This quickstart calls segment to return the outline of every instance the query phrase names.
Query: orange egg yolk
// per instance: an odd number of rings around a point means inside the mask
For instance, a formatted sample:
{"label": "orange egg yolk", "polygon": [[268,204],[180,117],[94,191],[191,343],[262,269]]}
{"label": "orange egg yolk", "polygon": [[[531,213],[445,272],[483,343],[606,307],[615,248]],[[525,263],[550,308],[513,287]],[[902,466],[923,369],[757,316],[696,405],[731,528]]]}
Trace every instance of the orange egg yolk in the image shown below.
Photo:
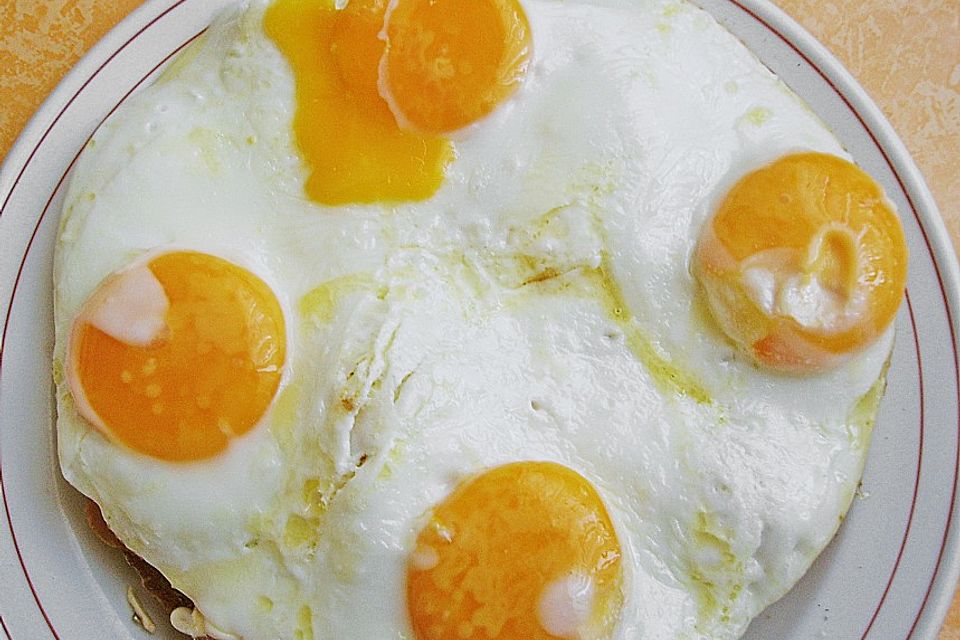
{"label": "orange egg yolk", "polygon": [[266,12],[264,28],[292,66],[296,87],[295,138],[309,171],[305,188],[310,199],[326,205],[423,200],[433,195],[443,182],[445,167],[454,158],[452,143],[440,135],[483,117],[517,88],[529,51],[529,30],[522,9],[512,0],[393,0],[388,9],[388,0],[352,0],[339,11],[332,0],[276,0]]}
{"label": "orange egg yolk", "polygon": [[224,451],[230,439],[248,432],[262,418],[277,390],[285,357],[285,328],[280,305],[267,285],[249,271],[211,255],[183,251],[163,254],[110,276],[85,303],[72,328],[67,372],[70,388],[80,413],[109,437],[141,453],[168,461],[187,461],[208,458]]}
{"label": "orange egg yolk", "polygon": [[694,271],[704,288],[712,313],[729,337],[763,366],[789,373],[813,373],[837,366],[876,340],[891,323],[902,301],[906,280],[908,255],[900,221],[877,183],[854,164],[826,153],[791,154],[745,176],[729,191],[702,232],[694,260]]}
{"label": "orange egg yolk", "polygon": [[382,89],[399,120],[420,131],[447,132],[462,128],[487,115],[517,89],[529,61],[531,46],[530,28],[525,13],[516,0],[398,0],[390,11],[386,25],[387,49],[381,68]]}
{"label": "orange egg yolk", "polygon": [[609,516],[597,492],[585,478],[563,465],[544,462],[520,462],[494,468],[462,484],[434,510],[428,523],[419,534],[407,569],[407,604],[417,640],[544,640],[556,638],[602,639],[611,636],[622,606],[621,548]]}

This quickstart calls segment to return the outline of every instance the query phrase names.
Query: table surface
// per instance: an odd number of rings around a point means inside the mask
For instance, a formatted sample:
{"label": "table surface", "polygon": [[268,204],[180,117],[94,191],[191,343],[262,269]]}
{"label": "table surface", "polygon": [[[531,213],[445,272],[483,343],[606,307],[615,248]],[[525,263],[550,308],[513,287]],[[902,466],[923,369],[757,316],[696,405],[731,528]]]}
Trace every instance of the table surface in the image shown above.
{"label": "table surface", "polygon": [[[829,48],[871,94],[908,147],[933,193],[956,248],[960,248],[960,39],[960,0],[773,0]],[[0,93],[3,97],[3,108],[0,112],[0,158],[4,157],[31,114],[84,52],[142,0],[0,0]],[[960,640],[960,596],[958,592],[938,640]]]}

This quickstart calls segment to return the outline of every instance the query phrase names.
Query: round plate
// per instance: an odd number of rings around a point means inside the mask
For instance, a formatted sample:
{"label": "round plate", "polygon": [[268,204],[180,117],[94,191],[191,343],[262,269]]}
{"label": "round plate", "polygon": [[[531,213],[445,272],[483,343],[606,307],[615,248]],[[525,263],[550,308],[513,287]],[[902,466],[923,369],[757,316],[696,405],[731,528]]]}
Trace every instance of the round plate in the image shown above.
{"label": "round plate", "polygon": [[[819,638],[934,639],[951,600],[958,571],[958,533],[954,521],[960,447],[960,381],[958,377],[958,268],[944,226],[918,171],[888,123],[856,82],[815,40],[781,12],[763,0],[700,0],[700,4],[739,37],[826,122],[861,165],[882,183],[901,213],[911,253],[907,298],[897,319],[898,338],[862,487],[838,535],[796,587],[755,621],[745,636],[748,640]],[[56,458],[54,393],[50,370],[53,341],[51,276],[53,251],[66,175],[94,128],[202,31],[218,8],[230,0],[154,0],[130,15],[80,62],[34,116],[0,171],[0,317],[4,318],[0,357],[0,580],[0,640],[144,638],[126,601],[126,587],[140,582],[114,550],[106,548],[90,531],[83,514],[83,499],[61,479]],[[160,639],[179,637],[155,614]]]}

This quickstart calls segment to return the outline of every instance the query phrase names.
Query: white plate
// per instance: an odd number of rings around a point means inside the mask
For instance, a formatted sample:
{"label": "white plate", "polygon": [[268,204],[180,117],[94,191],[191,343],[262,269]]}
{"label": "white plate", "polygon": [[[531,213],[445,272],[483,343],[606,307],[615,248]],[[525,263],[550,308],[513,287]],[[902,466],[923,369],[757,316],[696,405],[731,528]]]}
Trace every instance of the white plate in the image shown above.
{"label": "white plate", "polygon": [[[958,530],[954,521],[960,451],[960,377],[958,373],[958,269],[942,220],[913,162],[883,116],[849,74],[809,34],[764,0],[700,0],[700,4],[725,24],[816,111],[864,167],[883,184],[901,212],[911,253],[907,301],[897,319],[898,339],[863,484],[863,497],[856,500],[839,534],[794,590],[755,621],[745,637],[750,640],[851,639],[934,639],[951,600],[958,571]],[[206,26],[214,12],[230,0],[153,0],[134,12],[82,59],[35,115],[0,170],[0,317],[5,317],[0,352],[0,488],[3,500],[0,533],[0,640],[144,638],[125,601],[126,585],[139,583],[118,557],[93,537],[84,521],[82,499],[60,478],[55,457],[53,389],[50,366],[53,337],[51,283],[52,255],[66,173],[96,126]],[[174,637],[169,629],[160,629],[159,637]]]}

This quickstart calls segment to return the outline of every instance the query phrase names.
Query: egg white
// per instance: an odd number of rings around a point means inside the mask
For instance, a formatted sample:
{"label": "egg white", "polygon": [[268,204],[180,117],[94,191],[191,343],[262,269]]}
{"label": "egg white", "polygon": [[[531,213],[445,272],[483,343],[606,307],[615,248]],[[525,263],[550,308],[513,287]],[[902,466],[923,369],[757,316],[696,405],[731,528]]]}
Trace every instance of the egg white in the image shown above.
{"label": "egg white", "polygon": [[796,97],[707,14],[683,2],[524,0],[534,39],[534,60],[522,90],[492,116],[455,136],[457,155],[439,192],[427,202],[323,208],[307,201],[301,186],[306,175],[289,127],[295,108],[292,72],[261,28],[265,2],[257,0],[223,16],[159,81],[133,98],[98,131],[75,169],[64,209],[55,265],[56,371],[61,373],[70,323],[102,278],[145,252],[174,247],[206,251],[236,262],[265,279],[279,299],[287,320],[288,358],[279,395],[260,426],[216,459],[190,464],[161,463],[114,445],[79,417],[61,374],[57,375],[59,456],[65,478],[97,503],[122,541],[165,573],[219,630],[245,638],[410,637],[403,589],[405,564],[426,513],[461,480],[490,466],[517,460],[552,460],[572,467],[594,483],[607,505],[625,553],[625,605],[616,638],[739,638],[751,619],[790,588],[829,541],[850,504],[863,467],[892,332],[840,370],[809,378],[771,375],[742,360],[708,317],[688,264],[700,227],[725,189],[744,172],[786,152],[806,148],[845,155],[834,137]]}

